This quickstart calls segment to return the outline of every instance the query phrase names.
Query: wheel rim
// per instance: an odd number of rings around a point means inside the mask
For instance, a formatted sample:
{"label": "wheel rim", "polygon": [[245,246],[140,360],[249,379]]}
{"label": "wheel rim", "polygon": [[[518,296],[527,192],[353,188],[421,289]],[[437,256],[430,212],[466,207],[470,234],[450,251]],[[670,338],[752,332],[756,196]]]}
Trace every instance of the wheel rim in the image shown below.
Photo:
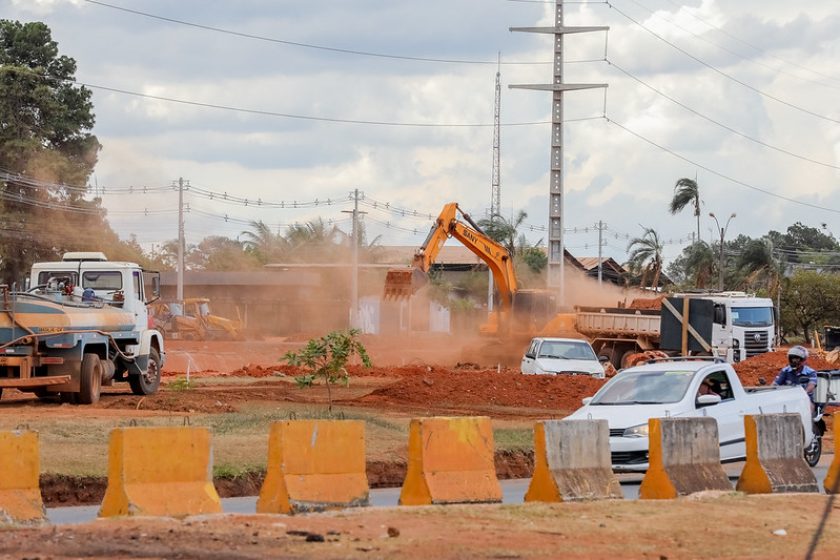
{"label": "wheel rim", "polygon": [[159,377],[159,370],[158,365],[156,360],[150,359],[146,372],[141,377],[145,386],[150,387],[154,385]]}

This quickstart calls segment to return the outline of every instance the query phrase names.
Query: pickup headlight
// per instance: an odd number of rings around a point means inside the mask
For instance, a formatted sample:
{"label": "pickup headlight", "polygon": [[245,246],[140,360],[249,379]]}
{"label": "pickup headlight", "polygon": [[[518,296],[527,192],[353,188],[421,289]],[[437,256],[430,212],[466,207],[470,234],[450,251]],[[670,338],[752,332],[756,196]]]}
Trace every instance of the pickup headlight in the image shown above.
{"label": "pickup headlight", "polygon": [[649,436],[649,425],[647,423],[627,428],[623,433],[623,437],[636,437],[636,438]]}

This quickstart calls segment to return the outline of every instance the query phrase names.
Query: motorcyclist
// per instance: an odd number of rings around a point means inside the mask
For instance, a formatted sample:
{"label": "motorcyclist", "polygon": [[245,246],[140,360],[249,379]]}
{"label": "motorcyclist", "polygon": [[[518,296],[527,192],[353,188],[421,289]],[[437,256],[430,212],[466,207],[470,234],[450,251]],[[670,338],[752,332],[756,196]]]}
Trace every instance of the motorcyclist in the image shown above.
{"label": "motorcyclist", "polygon": [[[773,385],[802,385],[811,400],[813,410],[814,389],[816,388],[817,378],[816,371],[807,365],[805,363],[808,357],[808,350],[802,346],[793,346],[787,353],[789,365],[782,368],[773,382]],[[808,380],[807,383],[800,382],[800,377],[807,376]]]}

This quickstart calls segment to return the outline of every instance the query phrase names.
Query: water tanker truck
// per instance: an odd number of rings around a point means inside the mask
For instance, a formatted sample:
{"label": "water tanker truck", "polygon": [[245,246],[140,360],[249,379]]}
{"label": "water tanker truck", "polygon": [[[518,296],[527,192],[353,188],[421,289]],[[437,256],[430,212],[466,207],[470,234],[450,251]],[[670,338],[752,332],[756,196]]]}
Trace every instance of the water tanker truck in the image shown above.
{"label": "water tanker truck", "polygon": [[134,394],[147,395],[157,391],[165,358],[163,337],[157,330],[150,328],[147,305],[159,296],[159,274],[145,271],[136,263],[108,261],[103,253],[66,253],[61,261],[36,263],[32,268],[27,291],[16,291],[4,285],[0,289],[0,397],[4,389],[15,388],[44,398],[57,395],[65,402],[92,404],[99,400],[101,386],[126,381]]}

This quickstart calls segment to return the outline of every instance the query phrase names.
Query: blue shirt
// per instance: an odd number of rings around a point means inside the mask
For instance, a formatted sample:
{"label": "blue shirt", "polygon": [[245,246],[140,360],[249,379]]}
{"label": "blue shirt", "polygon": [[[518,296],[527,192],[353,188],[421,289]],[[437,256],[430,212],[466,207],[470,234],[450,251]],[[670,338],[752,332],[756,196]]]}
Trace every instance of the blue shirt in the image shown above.
{"label": "blue shirt", "polygon": [[[815,384],[817,383],[817,377],[816,370],[806,365],[803,365],[801,371],[798,371],[789,365],[782,368],[780,372],[774,381],[774,385],[800,385],[799,377],[804,376],[808,376],[808,382]],[[801,385],[805,388],[805,383]]]}

